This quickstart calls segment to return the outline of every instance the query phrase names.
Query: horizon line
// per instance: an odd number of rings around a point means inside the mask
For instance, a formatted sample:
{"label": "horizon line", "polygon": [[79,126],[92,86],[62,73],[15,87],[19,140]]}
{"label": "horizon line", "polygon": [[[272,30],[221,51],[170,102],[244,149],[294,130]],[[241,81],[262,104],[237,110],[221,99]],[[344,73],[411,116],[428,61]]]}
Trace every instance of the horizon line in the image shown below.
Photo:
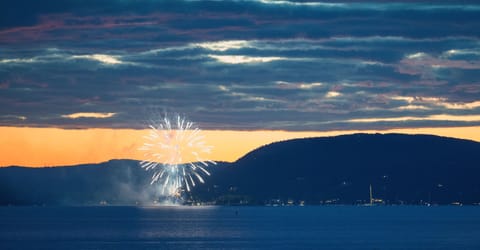
{"label": "horizon line", "polygon": [[[425,133],[423,129],[418,128],[413,131],[400,131],[396,130],[382,131],[343,131],[313,132],[311,136],[304,136],[310,133],[308,132],[280,132],[288,134],[280,134],[281,138],[277,135],[278,131],[230,131],[237,134],[240,133],[240,138],[245,137],[245,133],[251,133],[251,138],[256,138],[259,132],[271,132],[271,138],[267,138],[267,140],[255,141],[246,147],[250,150],[225,151],[231,153],[230,156],[235,155],[234,159],[231,157],[221,158],[219,153],[217,157],[211,157],[216,162],[220,162],[233,163],[240,159],[249,153],[261,147],[275,143],[276,143],[299,139],[306,139],[332,137],[345,136],[359,134],[379,134],[386,135],[390,134],[413,135],[420,135],[437,136],[445,138],[458,139],[480,143],[480,138],[467,138],[453,135],[445,130],[443,134],[435,133]],[[14,158],[13,161],[17,160],[18,164],[0,164],[0,168],[9,167],[41,168],[62,167],[66,167],[82,165],[99,164],[115,160],[131,160],[142,161],[143,159],[137,155],[124,153],[126,154],[120,155],[115,155],[93,158],[88,161],[78,161],[73,160],[63,162],[59,161],[55,164],[53,160],[49,165],[45,159],[43,164],[37,160],[38,161],[32,160],[30,164],[26,161],[21,162]],[[467,127],[471,130],[478,130],[480,127],[473,126],[475,127]],[[219,137],[223,139],[225,135],[219,135]],[[209,130],[203,130],[206,132],[213,132]],[[187,161],[184,163],[193,162],[195,161]],[[49,148],[54,151],[56,148]],[[461,128],[465,131],[465,126]],[[2,127],[0,127],[0,132],[2,131]],[[75,130],[79,132],[83,130]],[[1,136],[0,138],[0,142],[2,142]],[[300,136],[295,136],[296,133]],[[0,143],[0,144],[7,145],[7,144]]]}

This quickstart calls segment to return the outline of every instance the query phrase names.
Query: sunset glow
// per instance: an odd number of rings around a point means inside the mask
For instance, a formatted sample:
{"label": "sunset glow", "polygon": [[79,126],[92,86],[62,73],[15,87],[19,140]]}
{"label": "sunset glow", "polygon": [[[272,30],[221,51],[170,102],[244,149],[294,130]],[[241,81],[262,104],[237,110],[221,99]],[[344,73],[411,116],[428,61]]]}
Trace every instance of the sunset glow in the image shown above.
{"label": "sunset glow", "polygon": [[[132,159],[141,160],[144,153],[138,150],[144,140],[143,136],[148,134],[149,130],[119,129],[85,129],[73,130],[53,128],[7,127],[0,127],[0,141],[2,156],[0,160],[0,166],[18,165],[31,167],[52,166],[60,166],[102,162],[112,159]],[[206,143],[213,146],[212,152],[210,156],[211,160],[233,162],[252,150],[263,145],[278,141],[291,139],[324,136],[331,136],[355,133],[395,133],[418,134],[431,134],[480,141],[480,127],[426,128],[404,129],[395,129],[379,131],[371,130],[357,130],[316,132],[260,131],[207,130],[202,132],[205,136]]]}

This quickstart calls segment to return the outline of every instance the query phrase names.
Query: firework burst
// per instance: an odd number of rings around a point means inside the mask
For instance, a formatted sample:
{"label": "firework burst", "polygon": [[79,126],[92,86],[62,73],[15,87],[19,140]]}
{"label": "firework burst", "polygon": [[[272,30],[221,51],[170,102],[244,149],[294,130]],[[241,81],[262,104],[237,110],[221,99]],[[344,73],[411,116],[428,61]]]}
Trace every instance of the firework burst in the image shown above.
{"label": "firework burst", "polygon": [[138,150],[144,151],[145,160],[140,163],[141,167],[147,170],[153,171],[151,184],[160,183],[162,188],[161,193],[168,196],[178,196],[183,186],[187,192],[198,183],[204,183],[204,178],[211,174],[206,168],[211,164],[217,164],[214,162],[203,157],[211,152],[212,147],[205,144],[205,138],[202,134],[200,129],[193,123],[177,114],[174,119],[170,119],[166,116],[153,124],[149,125],[150,130],[148,135],[143,137],[147,140]]}

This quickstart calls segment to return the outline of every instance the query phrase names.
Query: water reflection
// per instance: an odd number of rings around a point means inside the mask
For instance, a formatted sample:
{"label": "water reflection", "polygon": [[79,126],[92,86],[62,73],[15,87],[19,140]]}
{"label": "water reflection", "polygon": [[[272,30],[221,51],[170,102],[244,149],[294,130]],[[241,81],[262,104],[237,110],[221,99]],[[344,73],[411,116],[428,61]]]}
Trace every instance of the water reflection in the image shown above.
{"label": "water reflection", "polygon": [[0,239],[1,249],[30,249],[34,248],[57,249],[160,249],[178,248],[185,249],[244,248],[303,248],[370,249],[397,249],[480,248],[480,242],[477,238],[480,233],[480,207],[357,207],[351,206],[311,207],[221,207],[208,206],[204,207],[168,206],[124,207],[107,207],[34,207],[0,208]]}

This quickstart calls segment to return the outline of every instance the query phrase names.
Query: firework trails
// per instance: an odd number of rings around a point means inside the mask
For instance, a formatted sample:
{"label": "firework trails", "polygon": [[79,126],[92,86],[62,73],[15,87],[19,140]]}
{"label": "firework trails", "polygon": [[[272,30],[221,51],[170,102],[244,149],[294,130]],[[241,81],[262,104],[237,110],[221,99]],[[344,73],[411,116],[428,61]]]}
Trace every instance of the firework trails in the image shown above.
{"label": "firework trails", "polygon": [[150,129],[149,134],[143,138],[147,141],[138,149],[144,151],[145,160],[140,163],[142,168],[153,171],[151,184],[160,183],[162,188],[161,193],[167,196],[178,196],[182,190],[190,191],[192,187],[199,183],[204,183],[204,177],[211,175],[206,168],[211,164],[217,164],[213,161],[206,159],[205,155],[210,154],[212,147],[205,144],[205,138],[202,134],[200,129],[193,123],[178,115],[171,119],[166,116],[153,124],[149,125]]}

